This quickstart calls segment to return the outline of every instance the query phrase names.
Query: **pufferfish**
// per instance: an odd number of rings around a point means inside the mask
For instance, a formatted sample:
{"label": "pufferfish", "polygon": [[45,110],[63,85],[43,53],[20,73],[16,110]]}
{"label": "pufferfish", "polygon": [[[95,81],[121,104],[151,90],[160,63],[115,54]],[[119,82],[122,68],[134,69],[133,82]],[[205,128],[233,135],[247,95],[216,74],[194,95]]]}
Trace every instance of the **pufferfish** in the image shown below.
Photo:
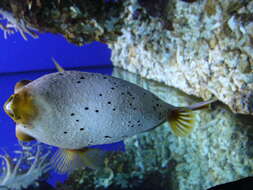
{"label": "pufferfish", "polygon": [[101,152],[98,149],[86,148],[92,145],[97,145],[108,144],[120,141],[137,134],[151,130],[167,121],[172,130],[176,135],[181,136],[187,135],[192,131],[194,123],[194,116],[192,111],[204,108],[214,101],[201,102],[191,106],[185,107],[177,107],[167,103],[152,93],[136,85],[124,80],[110,76],[100,74],[76,71],[66,71],[56,64],[59,72],[48,74],[41,77],[33,81],[23,80],[17,83],[14,90],[14,94],[7,100],[4,106],[5,111],[16,123],[16,137],[21,141],[27,141],[36,140],[43,143],[60,148],[52,160],[57,171],[64,173],[83,165],[94,168],[101,166],[103,161]]}

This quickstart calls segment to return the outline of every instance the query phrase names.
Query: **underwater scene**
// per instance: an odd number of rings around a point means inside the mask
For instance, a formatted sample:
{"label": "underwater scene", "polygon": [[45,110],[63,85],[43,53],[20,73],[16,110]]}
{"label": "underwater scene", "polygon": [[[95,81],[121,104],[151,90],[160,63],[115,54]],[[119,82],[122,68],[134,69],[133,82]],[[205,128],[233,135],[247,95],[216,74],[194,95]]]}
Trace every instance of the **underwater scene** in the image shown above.
{"label": "underwater scene", "polygon": [[238,1],[233,0],[61,0],[0,0],[0,106],[0,190],[139,190],[224,190],[228,189],[253,190],[253,0]]}

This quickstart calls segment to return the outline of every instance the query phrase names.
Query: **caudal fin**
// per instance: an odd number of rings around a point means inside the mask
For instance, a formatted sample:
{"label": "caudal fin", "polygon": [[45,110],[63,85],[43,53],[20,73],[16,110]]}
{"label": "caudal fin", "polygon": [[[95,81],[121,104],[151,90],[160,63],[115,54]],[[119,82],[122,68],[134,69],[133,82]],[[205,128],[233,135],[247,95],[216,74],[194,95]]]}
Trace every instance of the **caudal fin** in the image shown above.
{"label": "caudal fin", "polygon": [[171,127],[173,132],[178,136],[185,136],[191,133],[195,124],[195,116],[193,112],[194,111],[206,108],[208,108],[210,104],[218,100],[210,100],[208,101],[200,102],[196,104],[186,107],[182,107],[176,108],[168,113],[167,119],[170,124]]}
{"label": "caudal fin", "polygon": [[192,110],[185,108],[177,108],[179,109],[172,110],[168,115],[168,122],[169,122],[173,132],[178,136],[185,136],[189,134],[192,130],[195,123],[194,112],[193,114]]}

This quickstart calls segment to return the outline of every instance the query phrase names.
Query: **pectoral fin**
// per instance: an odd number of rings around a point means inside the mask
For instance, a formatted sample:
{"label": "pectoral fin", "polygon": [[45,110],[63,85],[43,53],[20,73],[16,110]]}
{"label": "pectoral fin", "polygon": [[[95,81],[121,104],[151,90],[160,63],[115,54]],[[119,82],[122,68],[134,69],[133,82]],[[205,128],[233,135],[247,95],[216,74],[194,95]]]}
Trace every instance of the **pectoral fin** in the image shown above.
{"label": "pectoral fin", "polygon": [[74,170],[78,168],[82,168],[87,167],[94,169],[99,169],[103,167],[104,165],[105,154],[106,152],[102,150],[98,149],[85,148],[77,150],[63,149],[59,149],[53,157],[52,156],[51,162],[54,167],[58,173],[70,173]]}
{"label": "pectoral fin", "polygon": [[19,129],[16,127],[16,135],[17,139],[21,141],[28,142],[36,139],[32,137],[23,132]]}

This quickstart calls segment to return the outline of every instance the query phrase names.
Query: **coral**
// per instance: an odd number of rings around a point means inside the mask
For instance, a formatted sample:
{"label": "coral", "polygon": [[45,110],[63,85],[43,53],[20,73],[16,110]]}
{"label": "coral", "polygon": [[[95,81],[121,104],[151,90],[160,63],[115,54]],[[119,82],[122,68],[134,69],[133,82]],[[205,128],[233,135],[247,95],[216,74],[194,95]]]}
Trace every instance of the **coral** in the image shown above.
{"label": "coral", "polygon": [[123,7],[123,1],[112,1],[106,2],[103,0],[80,0],[74,1],[70,0],[60,1],[45,0],[32,3],[28,1],[13,0],[9,1],[0,2],[0,7],[5,8],[4,10],[11,11],[14,17],[20,21],[23,21],[33,28],[37,29],[41,32],[48,32],[61,34],[65,36],[69,41],[78,45],[81,45],[95,41],[108,42],[112,42],[121,34]]}
{"label": "coral", "polygon": [[50,151],[45,152],[40,144],[36,144],[32,146],[28,146],[23,144],[22,146],[22,150],[14,151],[20,155],[19,157],[11,158],[11,156],[6,153],[5,155],[0,155],[0,157],[2,160],[2,164],[3,166],[1,170],[0,183],[0,189],[15,190],[20,190],[28,187],[32,185],[36,185],[36,182],[48,173],[50,169],[50,165],[48,161],[49,157]]}
{"label": "coral", "polygon": [[[125,7],[127,14],[123,22],[129,24],[122,28],[122,35],[118,37],[116,42],[109,44],[109,46],[112,50],[112,61],[114,65],[125,69],[131,72],[137,73],[144,77],[158,81],[177,88],[188,94],[197,96],[207,100],[214,96],[229,106],[234,113],[253,114],[252,94],[253,92],[253,44],[253,21],[252,16],[253,4],[252,0],[243,1],[229,0],[217,1],[209,0],[197,1],[194,3],[187,3],[183,1],[175,0],[168,1],[172,8],[168,9],[160,8],[161,13],[166,11],[169,16],[168,29],[164,26],[164,20],[155,15],[159,7],[152,6],[152,0],[145,1],[139,0],[128,0]],[[138,17],[132,15],[136,15],[136,10],[138,10]]]}
{"label": "coral", "polygon": [[8,36],[9,35],[13,34],[16,31],[18,31],[21,35],[23,38],[23,39],[27,40],[26,34],[27,34],[34,38],[38,38],[38,35],[33,31],[31,31],[35,29],[31,27],[26,24],[24,20],[15,18],[14,17],[10,12],[5,11],[2,9],[0,9],[0,16],[2,16],[2,21],[3,19],[7,20],[7,24],[5,25],[0,23],[0,29],[2,29],[4,33],[4,38],[6,39]]}

